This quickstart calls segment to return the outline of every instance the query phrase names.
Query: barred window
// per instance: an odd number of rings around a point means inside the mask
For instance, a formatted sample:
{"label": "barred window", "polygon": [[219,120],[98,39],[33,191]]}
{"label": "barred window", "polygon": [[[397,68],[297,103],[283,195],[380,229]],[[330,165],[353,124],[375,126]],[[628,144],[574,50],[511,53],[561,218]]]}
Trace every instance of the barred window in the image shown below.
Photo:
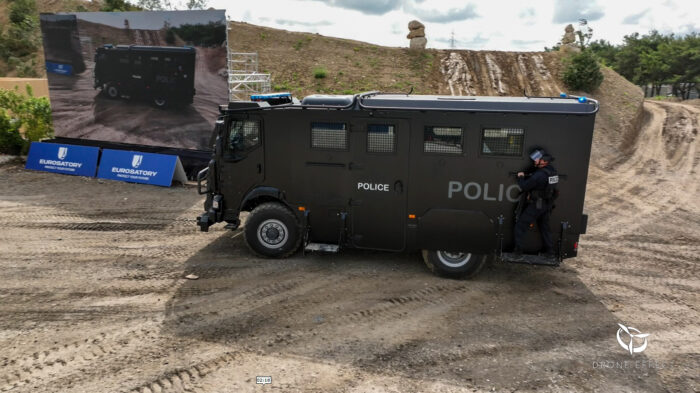
{"label": "barred window", "polygon": [[260,145],[260,124],[259,120],[232,120],[229,135],[229,145],[233,150],[242,151],[248,150]]}
{"label": "barred window", "polygon": [[461,154],[463,150],[463,132],[462,128],[456,127],[426,126],[424,133],[424,152],[428,153]]}
{"label": "barred window", "polygon": [[345,123],[313,122],[311,125],[311,144],[312,148],[342,150],[347,150],[348,146],[348,137],[347,128]]}
{"label": "barred window", "polygon": [[367,128],[367,151],[375,153],[393,153],[396,149],[396,140],[395,127],[394,125],[374,124],[370,124]]}
{"label": "barred window", "polygon": [[486,155],[503,156],[518,156],[522,155],[524,139],[524,129],[518,128],[484,128],[482,135],[482,154]]}

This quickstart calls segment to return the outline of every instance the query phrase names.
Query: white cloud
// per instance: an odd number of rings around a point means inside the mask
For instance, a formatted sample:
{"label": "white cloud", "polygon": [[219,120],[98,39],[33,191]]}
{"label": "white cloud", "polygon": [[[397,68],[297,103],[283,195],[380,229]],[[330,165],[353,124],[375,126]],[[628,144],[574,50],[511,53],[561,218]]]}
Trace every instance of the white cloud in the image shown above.
{"label": "white cloud", "polygon": [[[519,0],[497,0],[474,2],[459,0],[405,0],[365,1],[335,0],[326,2],[303,0],[283,0],[248,2],[233,2],[221,0],[210,0],[210,7],[226,9],[231,20],[302,32],[314,31],[327,36],[352,39],[386,46],[407,47],[409,43],[407,23],[416,18],[425,24],[429,48],[449,49],[451,34],[454,30],[457,46],[470,49],[525,51],[540,51],[545,46],[552,46],[561,39],[566,24],[573,23],[576,27],[578,18],[588,16],[589,25],[593,30],[593,40],[604,39],[618,45],[625,35],[637,32],[644,34],[654,29],[664,32],[685,33],[700,30],[692,1],[662,3],[657,0],[637,0],[632,8],[627,2],[617,1],[541,0],[524,4]],[[572,12],[560,9],[561,4],[574,4]],[[569,22],[556,22],[563,14]]]}

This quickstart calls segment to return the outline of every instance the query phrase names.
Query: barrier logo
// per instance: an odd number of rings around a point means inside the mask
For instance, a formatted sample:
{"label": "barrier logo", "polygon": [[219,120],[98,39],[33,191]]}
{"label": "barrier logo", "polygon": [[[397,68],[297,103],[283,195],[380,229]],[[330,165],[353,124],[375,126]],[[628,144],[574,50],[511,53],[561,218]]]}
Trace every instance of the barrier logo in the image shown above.
{"label": "barrier logo", "polygon": [[143,159],[143,155],[141,155],[135,154],[132,159],[132,167],[134,168],[138,168],[141,164]]}
{"label": "barrier logo", "polygon": [[59,146],[57,155],[60,160],[64,160],[66,157],[68,152],[68,148],[66,147],[60,147]]}
{"label": "barrier logo", "polygon": [[[638,329],[631,327],[627,327],[621,324],[618,324],[620,328],[618,329],[617,334],[617,340],[621,347],[628,351],[632,355],[635,353],[640,353],[644,351],[648,346],[648,342],[647,338],[650,334],[641,333]],[[638,346],[635,346],[635,338],[642,339],[642,343]],[[624,332],[625,337],[624,342],[622,336]]]}

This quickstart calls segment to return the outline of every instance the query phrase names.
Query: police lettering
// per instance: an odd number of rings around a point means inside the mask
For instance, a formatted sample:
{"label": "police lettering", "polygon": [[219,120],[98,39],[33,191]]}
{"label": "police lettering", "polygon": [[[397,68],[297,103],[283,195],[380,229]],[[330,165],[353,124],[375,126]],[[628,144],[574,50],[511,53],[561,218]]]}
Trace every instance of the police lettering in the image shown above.
{"label": "police lettering", "polygon": [[520,189],[517,185],[511,185],[507,187],[503,184],[493,187],[487,183],[482,184],[474,182],[468,182],[463,184],[459,181],[450,181],[448,185],[448,198],[451,199],[455,193],[463,194],[466,199],[471,200],[475,200],[482,199],[486,201],[503,201],[504,199],[510,202],[517,202]]}
{"label": "police lettering", "polygon": [[362,182],[358,182],[357,184],[357,188],[358,190],[363,189],[361,190],[376,191],[389,191],[389,185],[387,184],[366,183]]}

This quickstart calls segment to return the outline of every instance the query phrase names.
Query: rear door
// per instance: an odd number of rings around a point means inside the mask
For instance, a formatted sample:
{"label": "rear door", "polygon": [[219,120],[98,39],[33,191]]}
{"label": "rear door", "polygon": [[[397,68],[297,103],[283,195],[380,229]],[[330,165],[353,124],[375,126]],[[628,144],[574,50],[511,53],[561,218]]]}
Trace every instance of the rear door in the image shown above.
{"label": "rear door", "polygon": [[351,128],[351,142],[352,161],[348,164],[352,179],[350,204],[351,218],[351,241],[355,247],[399,251],[405,248],[406,211],[408,184],[409,122],[402,119],[380,119],[368,118],[353,121]]}

